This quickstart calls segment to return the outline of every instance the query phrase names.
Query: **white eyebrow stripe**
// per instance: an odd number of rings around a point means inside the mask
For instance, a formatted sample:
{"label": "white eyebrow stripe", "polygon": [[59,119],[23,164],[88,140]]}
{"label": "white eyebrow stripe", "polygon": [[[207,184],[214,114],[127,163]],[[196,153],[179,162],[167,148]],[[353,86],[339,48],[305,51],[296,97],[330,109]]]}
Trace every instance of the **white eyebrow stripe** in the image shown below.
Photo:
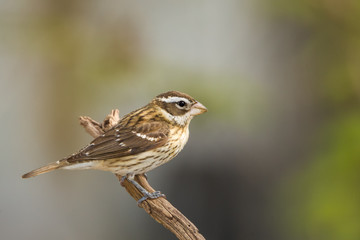
{"label": "white eyebrow stripe", "polygon": [[137,135],[135,136],[137,136],[150,141],[156,141],[162,137],[154,138],[156,137],[150,137],[144,134],[138,133],[134,131],[131,132]]}
{"label": "white eyebrow stripe", "polygon": [[168,103],[171,103],[180,101],[184,101],[188,104],[190,104],[190,101],[186,98],[182,97],[178,97],[172,96],[174,97],[169,97],[167,98],[163,97],[161,98],[157,98],[157,100]]}

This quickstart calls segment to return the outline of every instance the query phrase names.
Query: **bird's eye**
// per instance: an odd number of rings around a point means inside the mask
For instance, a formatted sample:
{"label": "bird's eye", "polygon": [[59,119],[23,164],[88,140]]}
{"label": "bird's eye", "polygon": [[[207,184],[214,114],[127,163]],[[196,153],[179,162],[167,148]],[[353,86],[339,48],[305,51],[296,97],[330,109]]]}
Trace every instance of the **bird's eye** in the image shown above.
{"label": "bird's eye", "polygon": [[186,105],[185,101],[181,101],[183,100],[179,101],[178,100],[177,105],[181,107],[185,107]]}

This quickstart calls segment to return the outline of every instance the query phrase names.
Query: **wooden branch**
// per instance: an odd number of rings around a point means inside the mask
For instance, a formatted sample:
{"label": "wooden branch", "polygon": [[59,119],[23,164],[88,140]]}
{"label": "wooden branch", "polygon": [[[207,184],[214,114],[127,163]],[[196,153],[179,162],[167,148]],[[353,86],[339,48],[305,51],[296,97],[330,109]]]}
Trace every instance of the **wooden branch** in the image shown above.
{"label": "wooden branch", "polygon": [[[155,199],[148,199],[137,205],[142,208],[154,219],[177,236],[177,238],[181,240],[206,240],[199,232],[196,226],[191,222],[179,211],[164,198],[162,197]],[[89,117],[80,117],[80,123],[91,136],[96,137],[102,134],[107,130],[114,126],[119,120],[119,111],[116,109],[111,112],[104,120],[102,124],[95,121]],[[132,184],[126,180],[121,185],[125,188],[130,195],[137,201],[144,195]],[[149,192],[154,192],[155,190],[150,185],[144,175],[136,175],[135,180]],[[120,182],[122,177],[121,175],[116,175]]]}

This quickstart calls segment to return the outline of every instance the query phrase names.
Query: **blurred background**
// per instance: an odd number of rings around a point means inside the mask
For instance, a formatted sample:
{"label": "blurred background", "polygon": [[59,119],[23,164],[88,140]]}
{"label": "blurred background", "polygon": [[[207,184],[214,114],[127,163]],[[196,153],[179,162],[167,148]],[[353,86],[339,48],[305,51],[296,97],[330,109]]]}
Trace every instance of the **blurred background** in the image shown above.
{"label": "blurred background", "polygon": [[146,104],[156,95],[169,90],[176,90],[188,93],[208,107],[209,112],[194,119],[190,127],[191,136],[186,147],[175,160],[149,173],[149,181],[154,188],[166,194],[167,198],[195,224],[207,239],[294,240],[310,239],[343,240],[360,239],[360,4],[359,0],[272,0],[149,1],[21,0],[0,0],[0,162],[0,238],[5,240],[22,239],[176,239],[173,235],[149,217],[126,192],[112,174],[99,171],[58,171],[27,180],[20,179],[22,174],[75,152],[92,140],[79,125],[77,116],[86,115],[100,121],[114,108],[119,108],[122,115]]}

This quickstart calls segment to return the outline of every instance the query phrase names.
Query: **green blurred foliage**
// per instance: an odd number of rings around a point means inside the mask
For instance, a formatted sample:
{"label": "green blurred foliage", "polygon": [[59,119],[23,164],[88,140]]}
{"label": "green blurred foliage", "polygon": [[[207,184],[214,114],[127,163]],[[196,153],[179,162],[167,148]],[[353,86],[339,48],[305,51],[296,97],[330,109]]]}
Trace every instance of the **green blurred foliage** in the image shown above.
{"label": "green blurred foliage", "polygon": [[[297,173],[285,180],[283,178],[281,197],[284,201],[282,206],[287,210],[283,213],[287,213],[286,219],[291,223],[290,230],[284,230],[291,236],[302,236],[308,239],[359,239],[360,235],[360,192],[358,186],[360,179],[359,171],[360,167],[360,112],[355,113],[349,113],[329,124],[321,131],[316,148],[315,153],[309,157],[309,161],[305,169],[299,169]],[[287,222],[284,226],[288,226]]]}
{"label": "green blurred foliage", "polygon": [[276,0],[267,5],[270,18],[274,21],[287,22],[294,28],[305,29],[307,36],[301,58],[307,65],[312,77],[311,81],[315,83],[318,99],[315,111],[321,115],[315,135],[315,141],[311,143],[313,147],[313,152],[308,154],[307,163],[303,168],[296,169],[296,173],[280,181],[280,196],[275,196],[279,210],[280,208],[283,214],[282,229],[292,239],[360,239],[360,193],[359,189],[360,175],[360,109],[359,105],[360,89],[360,1],[354,0],[339,1],[327,0],[292,1]]}

